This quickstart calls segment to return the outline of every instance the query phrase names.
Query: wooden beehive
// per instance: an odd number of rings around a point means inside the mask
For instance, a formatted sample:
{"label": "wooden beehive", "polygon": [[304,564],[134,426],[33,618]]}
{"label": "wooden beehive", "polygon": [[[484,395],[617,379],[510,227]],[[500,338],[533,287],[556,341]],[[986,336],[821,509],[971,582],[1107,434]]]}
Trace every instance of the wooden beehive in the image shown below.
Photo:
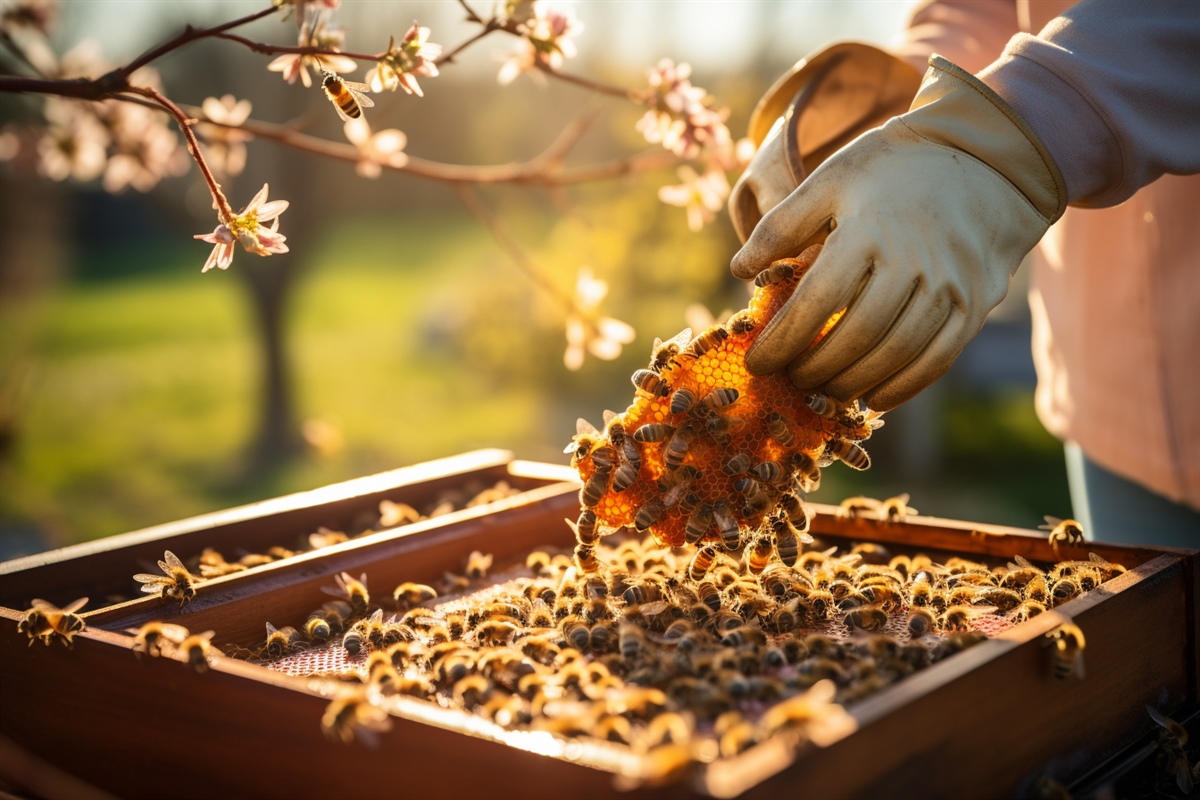
{"label": "wooden beehive", "polygon": [[[637,757],[583,744],[505,731],[463,712],[408,700],[378,749],[330,743],[318,726],[327,702],[312,685],[251,663],[221,657],[202,675],[173,660],[136,658],[127,629],[158,618],[217,633],[216,643],[248,646],[262,637],[263,620],[302,618],[339,572],[368,573],[374,585],[387,587],[406,580],[429,582],[461,567],[465,553],[477,549],[494,554],[498,565],[520,559],[535,546],[573,544],[565,519],[578,513],[577,486],[561,467],[514,462],[508,454],[490,452],[459,457],[6,564],[0,567],[0,734],[24,752],[119,796],[377,796],[487,793],[491,796],[596,796],[613,794],[613,776]],[[1026,793],[1039,775],[1068,783],[1148,731],[1147,703],[1168,712],[1198,702],[1197,606],[1199,552],[1090,544],[1062,556],[1086,558],[1090,551],[1130,569],[1100,588],[916,674],[848,708],[858,728],[824,748],[771,739],[735,757],[697,766],[684,783],[642,793],[717,796],[999,796]],[[201,584],[196,598],[181,611],[172,603],[150,595],[84,614],[89,628],[77,636],[74,650],[28,645],[16,626],[32,596],[63,604],[81,595],[109,591],[169,548],[182,555],[219,542],[275,543],[282,534],[333,525],[381,499],[416,498],[481,475],[526,489],[507,500],[363,537]],[[818,506],[812,530],[828,541],[873,541],[939,555],[1057,561],[1043,533],[918,517],[900,525],[838,518],[831,507]],[[1069,618],[1087,632],[1087,679],[1063,683],[1052,676],[1045,634]]]}

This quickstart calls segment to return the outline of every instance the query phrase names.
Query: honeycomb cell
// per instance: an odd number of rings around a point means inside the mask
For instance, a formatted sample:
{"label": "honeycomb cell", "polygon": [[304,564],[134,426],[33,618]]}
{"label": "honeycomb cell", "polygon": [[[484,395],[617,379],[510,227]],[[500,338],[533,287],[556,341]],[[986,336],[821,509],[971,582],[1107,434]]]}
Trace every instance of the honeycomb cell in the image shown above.
{"label": "honeycomb cell", "polygon": [[[672,545],[733,542],[732,534],[722,538],[720,521],[731,516],[738,526],[738,548],[757,533],[771,533],[767,517],[785,514],[779,503],[785,494],[801,498],[819,483],[820,468],[854,449],[829,441],[862,442],[882,423],[876,412],[827,398],[817,406],[829,410],[818,415],[785,374],[754,376],[745,367],[745,355],[754,341],[786,301],[821,249],[817,244],[795,258],[775,262],[759,283],[747,309],[733,316],[731,324],[714,326],[687,341],[678,337],[658,344],[649,364],[665,390],[653,394],[638,390],[626,412],[606,415],[602,431],[582,422],[572,444],[572,464],[586,485],[595,475],[605,488],[592,508],[602,529],[610,531],[627,526],[650,532],[660,544]],[[636,480],[619,492],[611,479],[619,465],[638,461]],[[670,426],[670,435],[635,436],[639,428],[650,423]],[[814,343],[830,332],[844,311],[827,321]],[[723,467],[737,456],[744,469],[731,473]],[[864,454],[851,465],[858,469],[866,463]],[[604,453],[598,465],[596,451]]]}

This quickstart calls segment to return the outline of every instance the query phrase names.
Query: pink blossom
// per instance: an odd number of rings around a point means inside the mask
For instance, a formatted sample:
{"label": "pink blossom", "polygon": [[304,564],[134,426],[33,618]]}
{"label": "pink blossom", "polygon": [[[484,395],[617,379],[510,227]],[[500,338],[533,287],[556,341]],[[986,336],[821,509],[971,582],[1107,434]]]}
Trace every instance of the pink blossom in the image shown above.
{"label": "pink blossom", "polygon": [[[274,59],[267,67],[269,71],[281,72],[283,77],[289,84],[294,83],[298,77],[305,88],[312,87],[312,79],[308,71],[309,67],[319,73],[327,71],[338,74],[352,72],[357,68],[357,62],[346,56],[323,54],[285,54]],[[344,32],[337,28],[326,28],[323,19],[320,15],[313,16],[301,29],[297,43],[301,47],[318,47],[328,50],[338,50],[344,38]]]}
{"label": "pink blossom", "polygon": [[[264,184],[245,209],[231,219],[220,222],[211,234],[194,235],[195,238],[215,245],[202,269],[203,273],[215,266],[223,270],[228,268],[232,262],[234,241],[239,242],[246,251],[262,256],[289,252],[285,243],[286,237],[278,233],[278,218],[287,208],[290,202],[283,200],[267,202],[268,185]],[[265,222],[272,222],[266,227]]]}
{"label": "pink blossom", "polygon": [[408,159],[403,150],[407,143],[407,137],[402,131],[395,129],[385,129],[372,134],[369,123],[363,117],[345,122],[344,129],[347,139],[358,148],[361,158],[356,169],[359,175],[369,178],[377,178],[381,173],[381,165],[396,168],[403,167]]}
{"label": "pink blossom", "polygon": [[398,48],[392,38],[387,52],[366,76],[366,81],[376,93],[385,90],[393,91],[400,85],[407,93],[424,96],[416,77],[435,76],[439,75],[435,59],[442,53],[442,46],[428,41],[430,30],[414,21]]}
{"label": "pink blossom", "polygon": [[649,108],[636,126],[649,142],[660,143],[667,149],[684,158],[695,158],[703,151],[727,169],[735,166],[732,138],[724,123],[729,111],[725,108],[713,108],[714,100],[704,89],[693,86],[689,80],[691,69],[687,63],[676,64],[669,59],[664,59],[648,72],[649,90],[645,101]]}
{"label": "pink blossom", "polygon": [[580,270],[577,280],[574,304],[576,309],[567,316],[565,333],[568,345],[564,355],[564,364],[571,372],[581,368],[585,357],[585,350],[601,360],[613,360],[619,357],[623,346],[633,341],[636,335],[634,329],[625,322],[606,316],[595,317],[592,313],[607,294],[608,287],[605,281],[594,278],[590,269],[585,267]]}
{"label": "pink blossom", "polygon": [[659,187],[658,198],[665,204],[686,207],[689,230],[700,231],[705,224],[714,220],[717,212],[722,209],[730,191],[729,185],[724,171],[718,168],[710,168],[702,177],[691,166],[683,165],[676,172],[683,181],[683,185]]}
{"label": "pink blossom", "polygon": [[215,124],[211,125],[202,123],[197,127],[207,144],[207,160],[213,171],[225,176],[236,176],[242,172],[246,163],[247,153],[245,142],[252,138],[250,134],[236,128],[248,119],[252,107],[249,100],[238,100],[230,93],[219,98],[209,97],[204,100],[201,107],[206,118]]}
{"label": "pink blossom", "polygon": [[583,27],[571,9],[561,10],[554,9],[541,0],[528,4],[512,4],[507,10],[510,15],[505,18],[507,22],[517,21],[515,27],[524,37],[521,48],[510,55],[501,68],[498,79],[501,84],[508,84],[521,73],[528,72],[540,65],[552,69],[559,69],[567,58],[575,57],[577,50],[574,41],[570,38],[582,32]]}

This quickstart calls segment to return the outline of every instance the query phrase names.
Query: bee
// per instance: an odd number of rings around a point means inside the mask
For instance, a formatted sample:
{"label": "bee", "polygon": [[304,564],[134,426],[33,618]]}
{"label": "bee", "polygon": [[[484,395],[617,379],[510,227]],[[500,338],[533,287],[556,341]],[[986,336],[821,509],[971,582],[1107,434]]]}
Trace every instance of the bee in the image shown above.
{"label": "bee", "polygon": [[737,521],[731,513],[725,500],[719,500],[713,507],[713,518],[716,524],[722,543],[727,551],[736,551],[741,543],[741,530]]}
{"label": "bee", "polygon": [[360,690],[333,699],[326,708],[321,721],[322,731],[328,739],[349,744],[356,739],[373,748],[379,746],[378,734],[391,730],[391,722],[386,712],[370,703],[364,691]]}
{"label": "bee", "polygon": [[781,414],[777,412],[772,412],[767,418],[767,431],[768,435],[777,442],[785,447],[790,447],[794,445],[796,440],[795,433],[785,417]]}
{"label": "bee", "polygon": [[759,648],[766,642],[766,633],[756,624],[744,624],[724,633],[721,639],[721,644],[727,647],[740,648],[746,646]]}
{"label": "bee", "polygon": [[211,641],[216,632],[210,630],[202,633],[190,635],[181,641],[178,649],[183,661],[191,666],[198,672],[206,672],[213,655]]}
{"label": "bee", "polygon": [[717,612],[721,606],[721,597],[720,592],[716,585],[710,581],[704,580],[699,583],[696,589],[697,596],[700,601],[714,612]]}
{"label": "bee", "polygon": [[745,555],[747,568],[751,573],[758,574],[763,572],[769,562],[774,549],[774,538],[768,534],[760,534],[745,548]]}
{"label": "bee", "polygon": [[369,594],[366,583],[366,575],[362,574],[358,581],[345,572],[335,576],[336,587],[321,587],[321,591],[330,595],[341,598],[348,602],[354,615],[361,615],[365,614],[370,601]]}
{"label": "bee", "polygon": [[684,354],[693,358],[699,358],[725,341],[730,334],[724,327],[713,327],[700,334],[690,344]]}
{"label": "bee", "polygon": [[647,530],[659,520],[665,509],[662,501],[656,498],[650,498],[643,504],[638,509],[635,515],[634,522],[635,527],[639,532],[643,532]]}
{"label": "bee", "polygon": [[806,599],[806,603],[809,609],[809,613],[814,621],[824,621],[828,619],[830,614],[836,606],[836,602],[833,596],[829,591],[821,589],[810,591]]}
{"label": "bee", "polygon": [[364,84],[345,80],[336,74],[328,71],[323,71],[324,77],[322,83],[322,87],[326,95],[335,108],[340,118],[346,122],[362,117],[364,107],[373,107],[375,102],[364,93],[371,91],[369,87]]}
{"label": "bee", "polygon": [[619,458],[623,458],[636,471],[641,469],[641,458],[639,450],[631,437],[627,436],[624,425],[613,418],[608,425],[608,434],[613,446],[617,451]]}
{"label": "bee", "polygon": [[649,369],[639,369],[632,374],[631,379],[637,390],[653,397],[665,397],[670,394],[670,387],[659,375],[656,371]]}
{"label": "bee", "polygon": [[175,554],[170,551],[165,551],[163,560],[157,562],[164,575],[140,573],[133,576],[134,580],[143,584],[142,591],[149,594],[160,590],[162,598],[178,599],[180,608],[196,596],[195,579]]}
{"label": "bee", "polygon": [[692,339],[692,332],[691,328],[685,328],[677,334],[664,342],[656,337],[652,347],[652,358],[648,368],[656,372],[661,372],[668,364]]}
{"label": "bee", "polygon": [[1126,572],[1126,568],[1119,564],[1114,564],[1107,561],[1094,553],[1089,553],[1089,559],[1092,563],[1094,569],[1098,570],[1101,576],[1101,582],[1109,580],[1117,575]]}
{"label": "bee", "polygon": [[1194,787],[1193,770],[1187,759],[1186,747],[1189,737],[1185,727],[1147,704],[1146,709],[1153,722],[1162,728],[1157,739],[1160,752],[1155,764],[1162,770],[1174,776],[1178,787],[1185,796],[1190,796]]}
{"label": "bee", "polygon": [[303,637],[293,626],[285,626],[278,630],[268,621],[266,627],[267,636],[264,645],[259,652],[271,659],[277,659],[292,652],[303,645]]}
{"label": "bee", "polygon": [[676,506],[688,496],[688,492],[691,486],[701,473],[699,469],[691,465],[683,465],[673,473],[668,473],[660,482],[660,486],[663,490],[662,500],[664,507],[669,508]]}
{"label": "bee", "polygon": [[308,618],[304,626],[304,633],[310,641],[327,641],[334,633],[333,627],[328,619],[319,611],[314,611]]}
{"label": "bee", "polygon": [[1048,583],[1044,576],[1039,575],[1027,584],[1024,591],[1024,595],[1027,600],[1033,600],[1044,604],[1050,602],[1050,591]]}
{"label": "bee", "polygon": [[849,627],[858,628],[868,632],[877,632],[883,629],[888,621],[888,613],[878,606],[864,605],[852,609],[846,614],[845,621]]}
{"label": "bee", "polygon": [[740,396],[738,390],[731,388],[722,387],[713,390],[702,398],[701,402],[707,409],[717,410],[729,406],[736,402]]}
{"label": "bee", "polygon": [[741,313],[729,320],[729,328],[732,335],[740,335],[755,331],[755,323],[752,317],[746,313]]}
{"label": "bee", "polygon": [[993,606],[950,605],[939,618],[938,622],[941,629],[948,632],[966,632],[971,630],[971,620],[994,613],[997,609]]}
{"label": "bee", "polygon": [[628,622],[622,622],[618,629],[619,652],[626,661],[632,661],[638,658],[646,649],[646,637],[644,631],[635,624]]}
{"label": "bee", "polygon": [[488,573],[492,566],[494,559],[493,554],[485,554],[480,551],[476,550],[470,553],[466,564],[465,573],[466,577],[472,580],[482,580],[486,578]]}
{"label": "bee", "polygon": [[897,496],[885,499],[882,503],[879,513],[880,519],[890,522],[902,522],[909,516],[919,514],[918,510],[907,505],[910,498],[909,493],[904,493]]}
{"label": "bee", "polygon": [[585,651],[589,649],[591,638],[590,626],[585,621],[573,615],[566,618],[559,625],[565,640],[578,650]]}
{"label": "bee", "polygon": [[329,529],[322,526],[318,528],[317,532],[308,534],[308,544],[310,549],[319,549],[335,545],[349,540],[348,535],[343,532]]}
{"label": "bee", "polygon": [[782,563],[789,567],[794,566],[797,560],[799,551],[799,537],[790,522],[784,516],[775,516],[769,521],[775,536],[774,543],[775,549]]}
{"label": "bee", "polygon": [[795,274],[795,269],[793,265],[784,261],[778,261],[773,263],[767,268],[758,273],[755,278],[754,282],[757,287],[765,287],[783,281],[792,279]]}
{"label": "bee", "polygon": [[438,593],[432,586],[411,582],[405,582],[398,585],[393,592],[393,598],[399,611],[404,612],[421,604],[437,598]]}
{"label": "bee", "polygon": [[831,439],[825,446],[825,455],[840,460],[853,469],[861,471],[870,468],[870,458],[865,449],[855,442],[844,439]]}
{"label": "bee", "polygon": [[595,506],[599,503],[608,487],[608,481],[612,467],[601,468],[598,464],[592,475],[585,483],[580,492],[580,501],[586,507],[590,508]]}
{"label": "bee", "polygon": [[190,636],[188,629],[179,625],[154,621],[143,625],[137,629],[132,648],[136,653],[145,653],[153,658],[162,655],[164,642],[169,642],[175,645],[179,645]]}
{"label": "bee", "polygon": [[1047,610],[1044,604],[1035,600],[1024,600],[1010,613],[1008,618],[1013,624],[1017,624],[1045,612]]}
{"label": "bee", "polygon": [[689,563],[687,571],[689,578],[694,581],[699,582],[703,579],[712,565],[716,557],[717,553],[715,545],[709,545],[699,548]]}
{"label": "bee", "polygon": [[1039,578],[1044,578],[1044,572],[1019,555],[1014,556],[1015,563],[1010,562],[1000,580],[1000,585],[1005,588],[1017,590],[1024,590],[1032,580]]}
{"label": "bee", "polygon": [[682,388],[677,390],[671,395],[670,408],[672,414],[684,414],[693,408],[697,401],[697,397],[693,391],[685,388]]}
{"label": "bee", "polygon": [[790,570],[781,564],[769,564],[760,574],[758,580],[764,592],[773,597],[781,597],[787,594],[791,586],[789,578]]}
{"label": "bee", "polygon": [[668,439],[674,431],[676,427],[663,423],[648,423],[641,426],[634,431],[633,436],[634,440],[642,443],[659,442]]}
{"label": "bee", "polygon": [[915,640],[931,632],[937,623],[933,613],[928,608],[920,607],[911,607],[907,625],[910,636]]}
{"label": "bee", "polygon": [[44,645],[49,646],[56,636],[67,647],[72,647],[74,635],[86,627],[84,619],[76,613],[89,601],[86,597],[76,600],[61,609],[42,599],[32,599],[30,608],[19,622],[17,628],[19,633],[25,633],[29,638],[31,647],[35,638],[40,638]]}
{"label": "bee", "polygon": [[831,399],[824,395],[818,394],[807,395],[803,398],[807,407],[820,416],[829,419],[833,419],[837,414],[837,406]]}
{"label": "bee", "polygon": [[595,548],[589,545],[577,544],[574,551],[574,556],[575,562],[581,571],[588,573],[594,573],[598,571],[600,567],[600,563],[596,556]]}
{"label": "bee", "polygon": [[837,512],[837,517],[845,519],[853,519],[873,517],[878,517],[882,506],[879,500],[863,496],[855,496],[844,499],[839,505]]}
{"label": "bee", "polygon": [[878,583],[864,586],[860,583],[861,592],[871,604],[880,606],[884,611],[889,612],[899,608],[903,603],[903,598],[898,588]]}
{"label": "bee", "polygon": [[1052,672],[1057,679],[1065,679],[1072,676],[1082,680],[1085,676],[1083,653],[1086,645],[1084,634],[1078,626],[1072,623],[1065,623],[1045,635],[1053,640],[1054,648],[1052,663]]}
{"label": "bee", "polygon": [[1048,540],[1055,553],[1058,553],[1060,545],[1065,543],[1069,546],[1079,546],[1084,542],[1085,538],[1083,530],[1080,524],[1072,519],[1063,520],[1046,514],[1045,523],[1038,528],[1050,531]]}
{"label": "bee", "polygon": [[1023,599],[1021,594],[1013,590],[1000,587],[989,587],[979,592],[977,596],[977,602],[989,605],[996,606],[999,611],[1004,612],[1010,611],[1020,605]]}
{"label": "bee", "polygon": [[622,462],[616,469],[613,475],[612,484],[612,490],[617,493],[623,492],[636,482],[638,475],[638,469],[628,462]]}
{"label": "bee", "polygon": [[[1078,596],[1082,591],[1078,582],[1069,577],[1065,577],[1056,581],[1050,588],[1050,595],[1053,599],[1055,605],[1066,602]],[[1031,596],[1027,593],[1027,597]]]}
{"label": "bee", "polygon": [[689,423],[678,427],[672,435],[663,453],[664,464],[668,470],[675,470],[680,467],[696,434],[695,428]]}
{"label": "bee", "polygon": [[800,622],[795,610],[798,604],[799,598],[786,605],[779,606],[772,610],[768,616],[767,621],[768,627],[776,633],[781,634],[795,630]]}

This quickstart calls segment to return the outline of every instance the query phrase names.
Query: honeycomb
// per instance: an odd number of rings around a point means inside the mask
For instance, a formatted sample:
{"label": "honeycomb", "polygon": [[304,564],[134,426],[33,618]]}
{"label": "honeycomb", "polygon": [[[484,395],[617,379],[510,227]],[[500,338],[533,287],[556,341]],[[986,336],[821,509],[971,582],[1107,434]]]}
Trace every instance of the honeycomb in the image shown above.
{"label": "honeycomb", "polygon": [[[582,422],[568,450],[583,482],[579,545],[584,549],[595,544],[595,534],[628,527],[652,534],[660,544],[675,546],[719,541],[729,550],[738,549],[761,533],[770,534],[769,516],[784,514],[801,533],[807,526],[801,498],[819,484],[820,468],[838,459],[859,470],[870,464],[860,445],[882,421],[877,413],[797,389],[784,374],[753,376],[745,366],[746,352],[789,297],[822,248],[814,244],[797,258],[778,261],[759,274],[749,308],[692,338],[688,330],[664,344],[658,341],[649,368],[633,374],[636,396],[625,413],[607,415],[603,432]],[[844,310],[828,320],[814,345],[836,325]]]}

